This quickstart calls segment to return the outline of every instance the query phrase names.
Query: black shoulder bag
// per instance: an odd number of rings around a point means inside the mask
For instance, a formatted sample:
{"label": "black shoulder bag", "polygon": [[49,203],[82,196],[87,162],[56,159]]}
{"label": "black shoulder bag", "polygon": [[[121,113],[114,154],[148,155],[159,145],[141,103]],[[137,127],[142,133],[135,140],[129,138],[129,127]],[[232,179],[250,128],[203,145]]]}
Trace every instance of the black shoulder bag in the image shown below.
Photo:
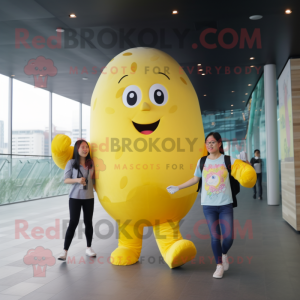
{"label": "black shoulder bag", "polygon": [[[88,170],[87,178],[85,178],[86,184],[86,185],[82,187],[84,188],[82,189],[87,190],[88,186],[88,182],[89,172],[89,167]],[[77,178],[79,178],[84,177],[81,171],[80,170],[80,166],[78,167],[78,171]],[[79,171],[81,175],[81,177],[79,177],[79,176]]]}

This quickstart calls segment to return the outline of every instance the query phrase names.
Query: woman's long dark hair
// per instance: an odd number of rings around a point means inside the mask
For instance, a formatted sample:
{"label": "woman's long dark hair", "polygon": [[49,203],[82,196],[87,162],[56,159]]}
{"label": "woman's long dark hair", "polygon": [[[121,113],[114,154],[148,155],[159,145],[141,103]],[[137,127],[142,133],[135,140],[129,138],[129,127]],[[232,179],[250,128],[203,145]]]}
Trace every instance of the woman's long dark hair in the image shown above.
{"label": "woman's long dark hair", "polygon": [[[74,163],[73,164],[73,169],[74,167],[77,171],[80,165],[80,154],[78,153],[78,149],[79,149],[82,142],[84,142],[89,146],[87,142],[85,140],[81,139],[82,140],[77,140],[74,146],[73,159],[75,159]],[[89,152],[87,156],[86,157],[85,165],[89,167],[87,168],[90,169],[92,168],[92,164],[93,162],[90,156],[90,149]]]}
{"label": "woman's long dark hair", "polygon": [[[221,135],[217,132],[211,132],[206,136],[205,141],[206,144],[207,139],[209,136],[213,136],[219,144],[219,142],[221,142],[221,146],[219,148],[219,152],[222,154],[224,154],[224,152],[222,140]],[[208,154],[209,155],[210,155],[209,151]]]}

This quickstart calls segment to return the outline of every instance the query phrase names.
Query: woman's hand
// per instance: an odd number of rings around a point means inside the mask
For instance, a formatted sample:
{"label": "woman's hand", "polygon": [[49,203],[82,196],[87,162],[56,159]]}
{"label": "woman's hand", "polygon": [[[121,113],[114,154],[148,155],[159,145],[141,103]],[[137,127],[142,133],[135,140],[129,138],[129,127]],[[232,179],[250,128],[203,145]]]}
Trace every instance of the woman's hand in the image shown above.
{"label": "woman's hand", "polygon": [[199,182],[200,178],[200,177],[195,176],[186,182],[178,186],[172,186],[172,185],[167,187],[167,189],[170,194],[174,194],[176,192],[180,190],[191,186]]}
{"label": "woman's hand", "polygon": [[86,182],[84,177],[80,177],[82,178],[77,178],[77,183],[82,184],[84,187],[86,184]]}
{"label": "woman's hand", "polygon": [[167,187],[167,191],[171,194],[173,194],[178,191],[179,191],[179,187],[177,186],[171,186],[173,185]]}

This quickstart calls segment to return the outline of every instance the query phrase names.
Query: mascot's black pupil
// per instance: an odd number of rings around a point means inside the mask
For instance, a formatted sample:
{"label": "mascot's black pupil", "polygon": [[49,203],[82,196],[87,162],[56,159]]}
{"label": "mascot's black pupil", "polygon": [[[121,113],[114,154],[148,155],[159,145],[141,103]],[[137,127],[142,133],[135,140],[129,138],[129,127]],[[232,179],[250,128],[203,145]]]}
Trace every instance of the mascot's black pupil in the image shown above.
{"label": "mascot's black pupil", "polygon": [[127,97],[127,101],[129,105],[135,105],[137,101],[137,96],[136,92],[132,91],[128,93]]}
{"label": "mascot's black pupil", "polygon": [[154,93],[154,99],[157,104],[162,104],[164,101],[164,95],[162,91],[158,89],[158,91],[157,89]]}
{"label": "mascot's black pupil", "polygon": [[43,70],[47,70],[47,67],[43,67]]}
{"label": "mascot's black pupil", "polygon": [[38,70],[38,67],[35,67],[35,70]]}

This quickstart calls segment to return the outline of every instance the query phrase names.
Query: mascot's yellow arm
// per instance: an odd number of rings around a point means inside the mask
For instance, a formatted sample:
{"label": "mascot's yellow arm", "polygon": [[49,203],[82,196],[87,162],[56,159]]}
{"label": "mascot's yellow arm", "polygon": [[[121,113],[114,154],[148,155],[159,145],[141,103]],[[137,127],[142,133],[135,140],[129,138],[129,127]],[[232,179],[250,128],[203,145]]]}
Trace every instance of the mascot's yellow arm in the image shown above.
{"label": "mascot's yellow arm", "polygon": [[52,156],[53,160],[58,167],[64,170],[67,163],[73,156],[74,147],[69,145],[71,145],[71,139],[67,135],[59,134],[54,137],[54,138],[51,144],[51,148]]}
{"label": "mascot's yellow arm", "polygon": [[238,180],[241,185],[248,188],[252,188],[256,183],[257,177],[256,173],[253,167],[250,165],[242,161],[243,160],[236,159],[231,169],[231,175],[237,180]]}

